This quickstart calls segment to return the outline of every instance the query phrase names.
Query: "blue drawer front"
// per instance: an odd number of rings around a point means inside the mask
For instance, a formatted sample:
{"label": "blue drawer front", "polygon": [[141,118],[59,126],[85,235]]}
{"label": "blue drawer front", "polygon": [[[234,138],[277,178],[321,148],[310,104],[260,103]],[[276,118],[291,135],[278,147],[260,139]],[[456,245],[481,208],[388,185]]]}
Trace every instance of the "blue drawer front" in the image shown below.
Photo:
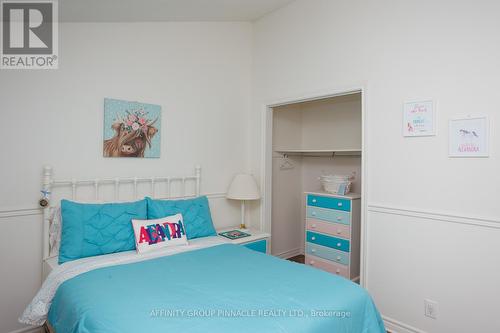
{"label": "blue drawer front", "polygon": [[307,217],[317,219],[338,223],[349,225],[350,223],[350,212],[336,210],[321,208],[313,206],[307,206]]}
{"label": "blue drawer front", "polygon": [[312,243],[306,242],[306,253],[332,261],[346,265],[349,265],[349,253],[341,251],[338,251],[334,249],[320,245]]}
{"label": "blue drawer front", "polygon": [[331,209],[346,211],[350,211],[351,207],[351,201],[347,199],[338,198],[314,195],[307,195],[307,203],[309,206],[313,206]]}
{"label": "blue drawer front", "polygon": [[306,237],[307,241],[315,244],[322,245],[328,247],[346,252],[350,252],[350,242],[347,240],[334,237],[318,233],[307,231]]}
{"label": "blue drawer front", "polygon": [[257,241],[244,244],[241,244],[244,246],[255,251],[265,253],[267,252],[267,241],[265,240],[261,240]]}

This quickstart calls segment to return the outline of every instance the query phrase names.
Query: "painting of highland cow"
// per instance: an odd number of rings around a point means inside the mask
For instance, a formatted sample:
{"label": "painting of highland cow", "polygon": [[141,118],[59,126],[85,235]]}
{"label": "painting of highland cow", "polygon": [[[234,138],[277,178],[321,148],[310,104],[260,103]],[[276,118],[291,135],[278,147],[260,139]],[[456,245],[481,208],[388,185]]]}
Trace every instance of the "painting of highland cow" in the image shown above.
{"label": "painting of highland cow", "polygon": [[148,158],[160,158],[160,152],[161,106],[157,105],[111,99],[105,99],[104,106],[104,134],[103,153],[104,157],[125,157]]}

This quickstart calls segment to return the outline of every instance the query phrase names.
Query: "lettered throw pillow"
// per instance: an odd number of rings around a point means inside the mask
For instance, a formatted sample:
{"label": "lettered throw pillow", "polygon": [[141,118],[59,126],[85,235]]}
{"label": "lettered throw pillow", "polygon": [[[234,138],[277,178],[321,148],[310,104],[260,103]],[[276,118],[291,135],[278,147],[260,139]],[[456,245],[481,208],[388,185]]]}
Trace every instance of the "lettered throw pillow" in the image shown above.
{"label": "lettered throw pillow", "polygon": [[136,220],[132,219],[132,223],[135,235],[136,249],[138,253],[144,253],[152,250],[170,246],[187,245],[188,243],[183,220],[182,214],[176,214],[176,215],[150,220]]}

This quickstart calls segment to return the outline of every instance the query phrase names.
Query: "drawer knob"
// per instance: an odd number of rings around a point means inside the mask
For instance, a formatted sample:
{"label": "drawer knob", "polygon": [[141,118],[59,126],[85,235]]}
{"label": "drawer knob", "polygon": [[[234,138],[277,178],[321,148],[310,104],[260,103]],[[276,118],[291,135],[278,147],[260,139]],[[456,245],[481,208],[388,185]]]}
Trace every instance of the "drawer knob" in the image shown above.
{"label": "drawer knob", "polygon": [[342,219],[342,217],[338,216],[337,219],[339,221],[343,220]]}
{"label": "drawer knob", "polygon": [[312,228],[316,228],[316,224],[312,224],[311,226]]}
{"label": "drawer knob", "polygon": [[339,256],[337,256],[336,260],[339,261],[341,260],[341,257]]}
{"label": "drawer knob", "polygon": [[341,247],[341,243],[339,243],[341,242],[337,243],[337,247]]}
{"label": "drawer knob", "polygon": [[313,216],[316,216],[316,212],[314,210],[312,213]]}
{"label": "drawer knob", "polygon": [[312,199],[312,202],[315,203],[318,201],[316,199]]}
{"label": "drawer knob", "polygon": [[340,270],[338,268],[336,271],[336,274],[340,274]]}
{"label": "drawer knob", "polygon": [[337,234],[341,234],[342,233],[341,229],[338,229],[337,232]]}
{"label": "drawer knob", "polygon": [[313,240],[316,240],[316,238],[317,237],[313,236],[312,235],[311,240],[315,241]]}
{"label": "drawer knob", "polygon": [[308,263],[310,263],[310,265],[314,265],[316,263],[312,260]]}
{"label": "drawer knob", "polygon": [[340,203],[339,201],[338,206],[341,207],[342,205],[341,201]]}
{"label": "drawer knob", "polygon": [[311,249],[311,252],[315,253],[316,251],[316,249]]}

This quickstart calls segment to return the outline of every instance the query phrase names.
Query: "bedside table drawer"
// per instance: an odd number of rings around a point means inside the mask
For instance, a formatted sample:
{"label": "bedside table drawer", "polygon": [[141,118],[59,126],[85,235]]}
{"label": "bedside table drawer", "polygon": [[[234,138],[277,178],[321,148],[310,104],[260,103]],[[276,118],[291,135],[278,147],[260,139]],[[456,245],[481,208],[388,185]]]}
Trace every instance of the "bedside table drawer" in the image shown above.
{"label": "bedside table drawer", "polygon": [[307,242],[309,242],[320,245],[328,247],[346,252],[350,252],[350,244],[349,240],[344,239],[330,236],[324,234],[308,231],[306,233],[306,238]]}
{"label": "bedside table drawer", "polygon": [[349,279],[349,267],[341,264],[337,264],[311,255],[305,254],[305,264],[334,274],[339,275],[345,278]]}
{"label": "bedside table drawer", "polygon": [[307,206],[306,211],[307,218],[311,218],[323,220],[331,222],[339,223],[349,225],[351,216],[350,212],[338,211],[339,210],[328,209],[311,206]]}
{"label": "bedside table drawer", "polygon": [[306,242],[306,254],[312,255],[334,262],[340,263],[344,265],[349,265],[349,253],[335,250],[331,248],[311,243]]}
{"label": "bedside table drawer", "polygon": [[259,240],[257,241],[252,242],[241,244],[241,245],[246,247],[250,249],[258,252],[267,253],[267,240]]}
{"label": "bedside table drawer", "polygon": [[312,231],[324,233],[338,237],[349,239],[350,237],[350,226],[348,225],[323,221],[320,220],[307,218],[306,221],[306,229]]}
{"label": "bedside table drawer", "polygon": [[311,195],[307,195],[307,205],[312,206],[324,208],[331,209],[346,211],[350,211],[351,207],[351,201],[347,199],[338,198],[314,195],[309,194]]}

